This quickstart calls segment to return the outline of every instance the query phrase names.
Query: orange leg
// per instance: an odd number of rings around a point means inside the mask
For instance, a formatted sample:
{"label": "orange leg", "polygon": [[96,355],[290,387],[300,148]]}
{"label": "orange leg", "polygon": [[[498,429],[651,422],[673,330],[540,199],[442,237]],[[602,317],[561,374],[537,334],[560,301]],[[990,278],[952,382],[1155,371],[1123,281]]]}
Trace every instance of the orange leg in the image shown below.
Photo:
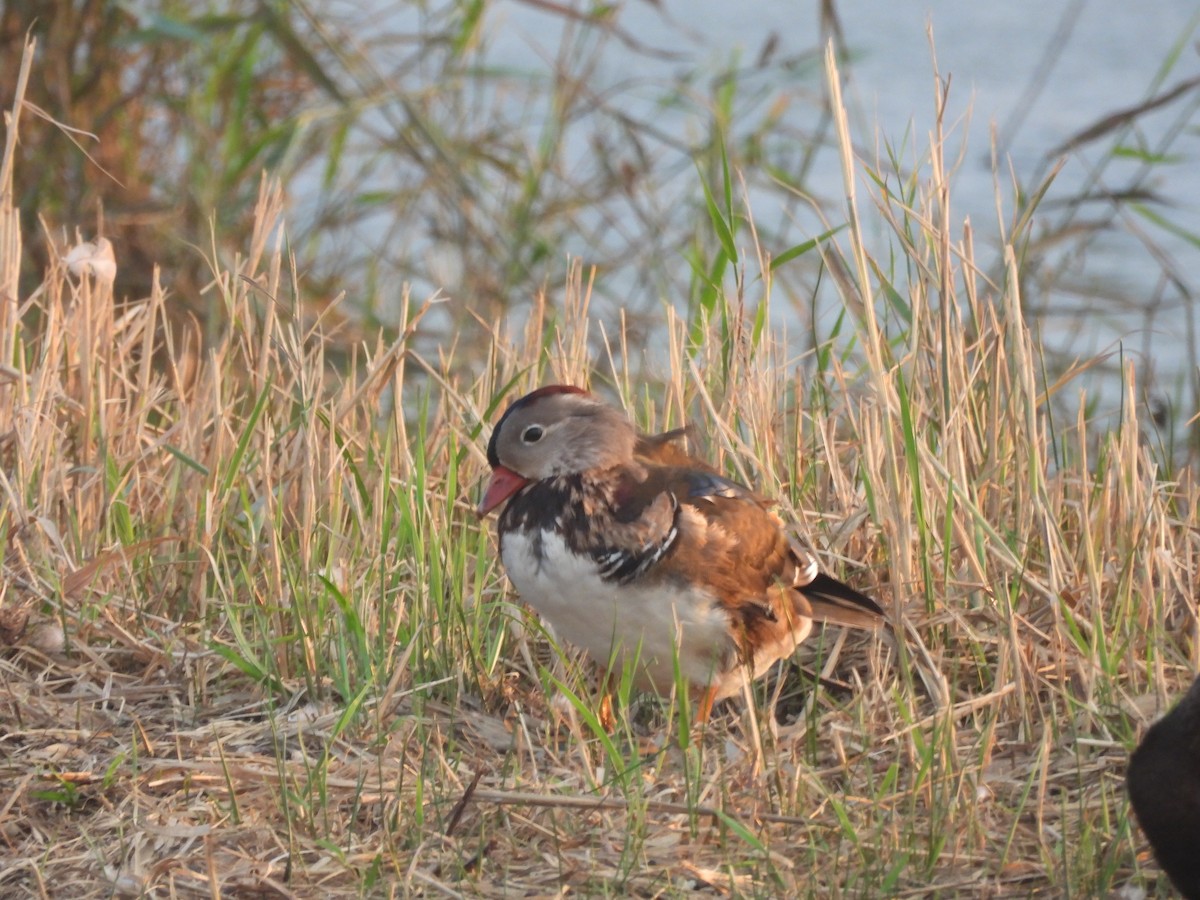
{"label": "orange leg", "polygon": [[614,732],[616,724],[616,719],[613,707],[612,693],[606,686],[601,697],[598,712],[599,720],[604,730],[610,734]]}
{"label": "orange leg", "polygon": [[600,701],[597,711],[599,720],[605,731],[610,734],[615,732],[617,721],[613,699],[617,691],[618,683],[616,674],[610,673],[606,675],[601,675],[599,683]]}
{"label": "orange leg", "polygon": [[716,699],[717,690],[716,686],[709,686],[704,692],[697,709],[695,724],[701,726],[707,725]]}

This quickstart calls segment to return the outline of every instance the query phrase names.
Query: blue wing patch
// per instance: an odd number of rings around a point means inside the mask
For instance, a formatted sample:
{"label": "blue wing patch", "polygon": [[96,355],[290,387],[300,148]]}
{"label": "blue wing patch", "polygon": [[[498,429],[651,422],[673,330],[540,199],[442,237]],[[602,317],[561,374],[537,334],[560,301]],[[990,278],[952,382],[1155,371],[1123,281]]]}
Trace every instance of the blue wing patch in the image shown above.
{"label": "blue wing patch", "polygon": [[700,499],[719,497],[729,499],[749,500],[758,503],[758,496],[740,484],[717,473],[699,470],[688,472],[689,498]]}

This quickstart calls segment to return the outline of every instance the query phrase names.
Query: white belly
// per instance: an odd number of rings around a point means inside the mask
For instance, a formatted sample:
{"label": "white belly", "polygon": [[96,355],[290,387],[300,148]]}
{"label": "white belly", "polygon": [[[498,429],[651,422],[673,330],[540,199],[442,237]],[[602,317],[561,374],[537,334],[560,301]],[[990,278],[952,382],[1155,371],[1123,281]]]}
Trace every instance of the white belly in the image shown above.
{"label": "white belly", "polygon": [[726,668],[736,665],[728,619],[712,595],[703,590],[679,588],[659,583],[647,586],[635,583],[621,585],[601,580],[595,563],[572,552],[557,534],[544,534],[540,556],[534,552],[534,543],[522,530],[505,534],[501,554],[507,571],[523,600],[533,607],[562,639],[586,651],[602,667],[612,659],[614,674],[619,674],[626,662],[638,662],[638,685],[665,694],[673,687],[676,655],[681,676],[692,685],[705,686],[722,680]]}

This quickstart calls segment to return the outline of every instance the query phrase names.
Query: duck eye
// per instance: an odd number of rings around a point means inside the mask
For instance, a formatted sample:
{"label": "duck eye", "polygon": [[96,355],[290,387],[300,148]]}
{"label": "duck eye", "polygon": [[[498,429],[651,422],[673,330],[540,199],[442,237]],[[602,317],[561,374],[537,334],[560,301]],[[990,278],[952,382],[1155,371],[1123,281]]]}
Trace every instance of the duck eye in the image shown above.
{"label": "duck eye", "polygon": [[544,433],[543,428],[539,425],[529,425],[523,432],[521,437],[524,443],[529,444],[535,443],[541,439]]}

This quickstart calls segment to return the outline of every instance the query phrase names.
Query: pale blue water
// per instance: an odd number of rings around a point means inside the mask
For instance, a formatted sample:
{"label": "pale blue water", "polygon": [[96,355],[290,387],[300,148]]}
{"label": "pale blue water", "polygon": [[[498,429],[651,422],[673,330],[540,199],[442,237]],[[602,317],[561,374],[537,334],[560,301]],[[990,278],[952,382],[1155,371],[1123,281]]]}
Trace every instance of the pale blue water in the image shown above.
{"label": "pale blue water", "polygon": [[[698,176],[688,151],[709,136],[715,79],[737,63],[736,135],[744,136],[774,110],[778,120],[763,132],[769,155],[797,178],[807,153],[817,147],[803,183],[832,225],[844,221],[842,176],[827,124],[822,131],[824,76],[819,50],[818,3],[813,0],[631,0],[616,8],[617,36],[583,26],[533,0],[494,0],[486,6],[478,64],[490,70],[456,114],[522,136],[533,157],[546,126],[559,120],[550,93],[555,67],[571,68],[592,99],[593,111],[569,121],[560,181],[547,182],[566,195],[603,171],[632,163],[638,175],[626,194],[610,187],[594,206],[558,222],[525,285],[544,284],[552,299],[560,294],[567,255],[600,264],[595,309],[611,314],[618,304],[661,318],[664,303],[684,304],[690,272],[672,227],[697,214]],[[993,132],[1000,134],[1002,216],[1011,221],[1014,189],[1008,169],[1027,187],[1054,162],[1051,152],[1085,127],[1200,73],[1195,47],[1200,7],[1194,0],[1022,0],[985,4],[946,0],[844,0],[836,5],[848,51],[842,70],[854,137],[869,162],[882,142],[898,145],[905,167],[925,158],[934,121],[934,68],[926,29],[932,26],[941,78],[950,82],[947,161],[958,161],[952,180],[952,228],[956,237],[968,217],[976,235],[977,260],[989,268],[998,262],[997,187],[989,159]],[[1064,243],[1042,268],[1026,271],[1026,298],[1045,313],[1043,338],[1049,347],[1070,355],[1120,350],[1138,360],[1143,379],[1184,404],[1197,330],[1190,298],[1200,291],[1200,243],[1125,211],[1115,226],[1083,247]],[[1133,159],[1110,162],[1110,137],[1071,153],[1039,213],[1037,235],[1070,220],[1062,203],[1098,172],[1100,189],[1147,191],[1167,202],[1153,208],[1181,231],[1200,236],[1200,95],[1195,92],[1138,122],[1124,141],[1151,150],[1169,146],[1170,160],[1148,167]],[[493,309],[496,298],[471,297],[460,290],[475,249],[425,231],[428,210],[384,209],[361,227],[358,242],[386,280],[391,257],[403,258],[417,298],[441,287],[460,308]],[[761,168],[745,170],[754,217],[776,253],[825,230],[809,202],[778,188]],[[815,268],[795,265],[776,284],[773,301],[779,328],[804,332],[815,294],[819,326],[838,312],[828,277],[817,291]],[[414,31],[445,6],[382,2],[367,6],[330,0],[352,36]],[[860,211],[878,256],[887,259],[889,238],[866,193],[874,189],[860,173]],[[502,207],[518,197],[524,185],[499,178],[471,200],[481,208]],[[386,192],[403,177],[384,166],[342,190]],[[437,92],[421,70],[401,61],[403,90]],[[382,108],[365,116],[384,133],[408,116],[404,110]],[[1078,221],[1112,217],[1113,206],[1097,201],[1074,213]],[[1171,72],[1159,72],[1177,44],[1183,47]],[[532,296],[507,296],[517,314]],[[636,123],[629,133],[621,130],[621,116]]]}
{"label": "pale blue water", "polygon": [[[907,147],[907,163],[926,151],[934,120],[934,74],[927,28],[933,28],[939,73],[952,84],[946,121],[952,157],[966,148],[952,183],[953,223],[970,217],[982,259],[997,239],[996,185],[989,159],[993,132],[1000,136],[1002,165],[1027,180],[1050,169],[1053,149],[1104,117],[1200,73],[1194,45],[1200,8],[1193,0],[1157,0],[1147,4],[1113,0],[1016,0],[992,5],[936,0],[918,3],[882,0],[845,0],[836,5],[851,58],[842,69],[856,140],[871,143],[874,133]],[[1163,390],[1174,394],[1189,375],[1195,331],[1190,298],[1200,287],[1200,247],[1135,215],[1081,251],[1054,259],[1066,272],[1054,286],[1031,292],[1047,310],[1045,342],[1069,354],[1121,349],[1140,358],[1145,378],[1158,377]],[[617,23],[644,46],[672,54],[668,59],[632,50],[619,40],[607,40],[588,84],[612,105],[684,138],[698,139],[707,129],[703,106],[656,108],[663,85],[689,71],[717,72],[735,56],[743,62],[746,85],[756,85],[753,64],[768,41],[774,41],[773,61],[799,56],[817,46],[817,3],[764,0],[750,4],[713,0],[626,4]],[[1109,191],[1138,187],[1170,200],[1162,212],[1179,228],[1200,236],[1200,145],[1193,130],[1171,144],[1172,161],[1147,168],[1131,159],[1103,168],[1098,184]],[[515,69],[548,70],[562,41],[562,19],[518,0],[501,0],[489,7],[488,58]],[[764,70],[761,95],[791,98],[778,130],[803,134],[815,118],[822,87],[820,70],[801,66],[794,75],[776,66]],[[1054,202],[1079,190],[1107,155],[1111,137],[1069,154],[1041,214],[1047,226],[1066,220]],[[756,218],[773,224],[793,220],[796,241],[816,234],[821,226],[803,208],[757,186],[750,191]],[[1156,150],[1196,100],[1192,97],[1138,121],[1126,143]],[[832,149],[819,155],[809,182],[833,210],[842,193],[840,169]],[[694,184],[695,170],[662,159],[659,170]],[[588,258],[589,245],[563,235],[563,250]],[[1005,177],[1000,188],[1008,218],[1012,215],[1012,183]],[[1109,204],[1088,205],[1085,220],[1111,215]],[[1181,41],[1184,48],[1172,71],[1160,68]],[[1153,305],[1152,314],[1128,310],[1129,299]],[[577,147],[582,166],[592,151],[583,139]],[[539,119],[533,110],[527,123],[535,130]]]}

